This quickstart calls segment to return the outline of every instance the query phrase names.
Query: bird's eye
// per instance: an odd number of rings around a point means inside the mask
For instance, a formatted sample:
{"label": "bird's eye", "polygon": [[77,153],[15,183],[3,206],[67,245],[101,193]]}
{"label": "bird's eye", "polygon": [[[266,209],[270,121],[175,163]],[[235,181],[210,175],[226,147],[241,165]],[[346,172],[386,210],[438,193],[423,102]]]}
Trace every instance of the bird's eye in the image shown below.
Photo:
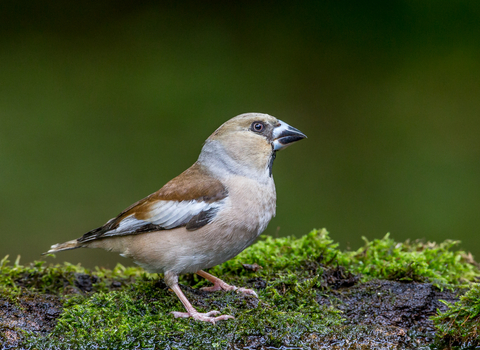
{"label": "bird's eye", "polygon": [[262,132],[264,129],[264,124],[260,122],[253,122],[251,126],[251,130],[257,132]]}

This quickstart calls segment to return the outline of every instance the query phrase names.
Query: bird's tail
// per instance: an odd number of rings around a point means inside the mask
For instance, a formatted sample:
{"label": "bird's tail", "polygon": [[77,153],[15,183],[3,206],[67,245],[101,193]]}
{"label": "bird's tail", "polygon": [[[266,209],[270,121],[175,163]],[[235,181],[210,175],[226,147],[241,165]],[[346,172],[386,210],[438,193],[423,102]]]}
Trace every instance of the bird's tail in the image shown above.
{"label": "bird's tail", "polygon": [[74,240],[69,241],[62,243],[56,244],[51,246],[50,250],[47,250],[49,251],[43,254],[46,254],[55,253],[61,251],[74,249],[82,247],[82,246],[76,239]]}

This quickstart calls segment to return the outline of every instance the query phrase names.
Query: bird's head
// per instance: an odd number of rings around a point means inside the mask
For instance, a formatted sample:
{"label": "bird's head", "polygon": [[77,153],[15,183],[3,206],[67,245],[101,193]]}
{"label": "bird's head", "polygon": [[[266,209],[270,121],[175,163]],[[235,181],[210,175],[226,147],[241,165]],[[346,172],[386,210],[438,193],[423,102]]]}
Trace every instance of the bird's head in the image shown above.
{"label": "bird's head", "polygon": [[227,173],[232,173],[255,176],[267,173],[271,176],[271,168],[276,152],[306,137],[303,133],[271,115],[258,113],[247,113],[235,117],[222,124],[206,141],[199,159],[202,164],[223,170]]}

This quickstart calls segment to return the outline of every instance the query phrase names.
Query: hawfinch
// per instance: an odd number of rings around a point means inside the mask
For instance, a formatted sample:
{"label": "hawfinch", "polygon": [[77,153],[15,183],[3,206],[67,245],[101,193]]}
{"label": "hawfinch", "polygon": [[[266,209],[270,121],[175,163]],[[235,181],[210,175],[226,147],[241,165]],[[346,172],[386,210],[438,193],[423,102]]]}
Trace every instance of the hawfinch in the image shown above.
{"label": "hawfinch", "polygon": [[252,244],[265,229],[275,213],[276,203],[276,194],[272,171],[272,167],[276,152],[306,137],[303,133],[270,115],[257,113],[247,113],[232,118],[219,127],[205,142],[198,159],[192,166],[169,182],[156,192],[135,203],[102,226],[86,233],[80,238],[52,246],[48,253],[79,248],[102,248],[132,259],[147,271],[153,273],[163,273],[166,284],[172,289],[184,305],[186,312],[173,312],[174,317],[191,317],[196,320],[214,323],[234,317],[229,315],[216,316],[218,311],[199,313],[186,298],[178,284],[178,275],[188,273],[195,273],[213,283],[206,291],[231,290],[256,296],[253,290],[232,286],[202,270],[221,264],[234,257]]}

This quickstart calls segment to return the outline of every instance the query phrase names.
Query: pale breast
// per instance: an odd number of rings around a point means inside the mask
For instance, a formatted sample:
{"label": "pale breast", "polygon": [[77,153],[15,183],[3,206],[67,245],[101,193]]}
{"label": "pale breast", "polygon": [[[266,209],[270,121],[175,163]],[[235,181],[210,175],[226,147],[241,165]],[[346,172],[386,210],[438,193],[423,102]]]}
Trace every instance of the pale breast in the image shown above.
{"label": "pale breast", "polygon": [[269,177],[269,181],[263,183],[241,176],[233,176],[225,181],[229,192],[230,206],[228,209],[232,216],[231,218],[233,226],[247,230],[258,235],[264,231],[272,217],[275,216],[276,202],[276,193],[273,178]]}
{"label": "pale breast", "polygon": [[266,228],[271,219],[275,216],[276,200],[275,188],[273,179],[263,184],[248,178],[238,176],[233,176],[224,182],[228,188],[229,194],[227,205],[216,217],[211,226],[214,229],[206,234],[210,236],[210,240],[218,251],[223,251],[223,261],[214,261],[220,263],[232,258],[238,254],[255,241],[255,240]]}

